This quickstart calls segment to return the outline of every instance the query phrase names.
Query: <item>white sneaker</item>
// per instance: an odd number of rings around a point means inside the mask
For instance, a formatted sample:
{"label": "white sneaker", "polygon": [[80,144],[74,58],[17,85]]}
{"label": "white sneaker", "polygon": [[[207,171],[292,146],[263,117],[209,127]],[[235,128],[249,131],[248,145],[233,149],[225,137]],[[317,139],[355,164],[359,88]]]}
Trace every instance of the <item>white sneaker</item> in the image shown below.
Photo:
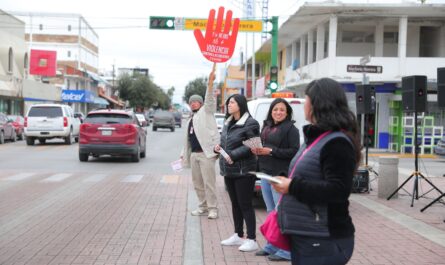
{"label": "white sneaker", "polygon": [[242,245],[238,248],[241,251],[248,252],[252,251],[256,251],[259,247],[256,241],[251,239],[246,239]]}
{"label": "white sneaker", "polygon": [[200,216],[207,215],[208,211],[209,210],[203,209],[198,208],[198,209],[192,211],[191,214],[193,216]]}
{"label": "white sneaker", "polygon": [[230,246],[239,245],[243,245],[243,244],[245,241],[245,239],[239,237],[237,233],[235,233],[229,238],[222,241],[221,240],[221,245]]}

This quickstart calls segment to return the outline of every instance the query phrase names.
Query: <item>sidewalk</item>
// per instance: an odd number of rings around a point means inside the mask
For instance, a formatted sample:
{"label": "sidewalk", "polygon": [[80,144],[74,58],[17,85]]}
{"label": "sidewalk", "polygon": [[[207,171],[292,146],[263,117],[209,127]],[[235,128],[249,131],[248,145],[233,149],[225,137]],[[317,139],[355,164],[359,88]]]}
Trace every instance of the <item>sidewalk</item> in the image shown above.
{"label": "sidewalk", "polygon": [[[377,182],[372,182],[373,189],[370,193],[358,194],[353,194],[350,199],[351,203],[350,210],[356,230],[356,241],[355,250],[352,258],[348,264],[417,264],[445,264],[445,204],[436,203],[421,214],[420,209],[437,197],[432,192],[428,194],[428,198],[422,198],[414,201],[414,207],[410,207],[411,201],[411,196],[399,194],[399,198],[389,200],[377,198]],[[218,177],[217,182],[219,205],[219,218],[215,220],[209,220],[205,217],[193,217],[187,212],[187,221],[196,222],[201,229],[194,230],[201,233],[201,242],[189,242],[186,238],[185,247],[201,244],[202,248],[202,261],[194,259],[192,263],[185,254],[184,264],[204,264],[208,265],[225,264],[278,264],[274,262],[269,262],[265,257],[257,257],[252,253],[245,253],[238,251],[237,247],[224,247],[220,245],[220,241],[233,234],[232,218],[230,201],[225,190],[222,177]],[[255,200],[256,206],[257,230],[266,217],[266,211],[260,200]],[[445,178],[435,178],[431,181],[441,189],[445,191]],[[263,237],[258,230],[257,239],[260,246],[264,246],[265,242]],[[195,196],[191,182],[189,180],[189,197]],[[412,183],[407,183],[406,188],[410,191]],[[399,183],[407,178],[401,174]],[[426,189],[426,185],[420,184]],[[285,262],[279,264],[291,264]]]}

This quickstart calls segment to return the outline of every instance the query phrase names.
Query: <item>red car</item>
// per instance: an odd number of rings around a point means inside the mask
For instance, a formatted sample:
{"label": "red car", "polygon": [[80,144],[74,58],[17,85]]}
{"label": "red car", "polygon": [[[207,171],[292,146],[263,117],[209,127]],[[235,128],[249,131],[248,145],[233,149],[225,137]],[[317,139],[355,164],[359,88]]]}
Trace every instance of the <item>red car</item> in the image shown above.
{"label": "red car", "polygon": [[12,121],[12,124],[15,129],[17,138],[20,140],[23,140],[24,138],[24,118],[23,116],[15,115],[8,115],[8,119]]}
{"label": "red car", "polygon": [[139,122],[135,114],[131,111],[119,110],[97,110],[89,112],[80,128],[79,139],[79,160],[83,162],[88,161],[89,156],[98,157],[101,155],[122,156],[130,156],[133,162],[139,162],[140,158],[144,158],[146,154],[146,132]]}

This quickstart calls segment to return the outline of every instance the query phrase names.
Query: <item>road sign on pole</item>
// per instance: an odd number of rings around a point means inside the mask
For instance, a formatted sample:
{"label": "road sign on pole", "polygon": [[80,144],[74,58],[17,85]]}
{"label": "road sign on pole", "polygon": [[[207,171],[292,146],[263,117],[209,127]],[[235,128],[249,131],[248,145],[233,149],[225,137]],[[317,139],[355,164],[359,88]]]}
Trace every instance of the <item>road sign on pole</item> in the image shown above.
{"label": "road sign on pole", "polygon": [[[166,16],[150,16],[150,29],[175,30],[193,30],[195,29],[206,30],[207,23],[207,19],[195,18],[172,17]],[[240,20],[238,32],[263,32],[263,20]],[[222,26],[224,28],[224,22]]]}
{"label": "road sign on pole", "polygon": [[378,73],[378,74],[382,73],[383,69],[383,67],[381,66],[363,65],[347,65],[347,72],[366,73]]}

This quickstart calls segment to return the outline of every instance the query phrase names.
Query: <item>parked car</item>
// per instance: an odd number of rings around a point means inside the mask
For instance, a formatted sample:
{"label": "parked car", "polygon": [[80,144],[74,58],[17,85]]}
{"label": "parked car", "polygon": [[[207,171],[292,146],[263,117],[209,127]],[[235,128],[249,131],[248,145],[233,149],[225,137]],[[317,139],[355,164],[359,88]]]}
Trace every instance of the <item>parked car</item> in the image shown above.
{"label": "parked car", "polygon": [[9,120],[7,116],[3,113],[0,113],[0,144],[4,144],[6,140],[10,140],[14,142],[15,142],[17,138],[16,132],[11,120]]}
{"label": "parked car", "polygon": [[79,155],[79,160],[83,162],[87,162],[90,155],[97,157],[102,155],[121,156],[131,156],[132,162],[138,162],[146,156],[146,132],[139,122],[135,114],[131,111],[119,110],[96,110],[88,113],[83,124],[80,126]]}
{"label": "parked car", "polygon": [[439,140],[434,148],[434,153],[437,155],[441,156],[445,156],[445,136],[440,140]]}
{"label": "parked car", "polygon": [[79,119],[82,124],[85,118],[85,115],[81,112],[75,112],[74,115],[74,117]]}
{"label": "parked car", "polygon": [[216,113],[214,114],[218,130],[220,134],[221,134],[223,126],[224,126],[225,114],[221,113]]}
{"label": "parked car", "polygon": [[149,121],[148,121],[143,113],[135,113],[136,116],[139,122],[142,127],[146,127],[149,126]]}
{"label": "parked car", "polygon": [[22,140],[24,139],[24,117],[19,115],[8,115],[8,120],[10,120],[11,121],[16,133],[17,139]]}
{"label": "parked car", "polygon": [[178,111],[177,111],[173,112],[173,113],[175,121],[175,125],[177,125],[180,129],[182,126],[182,113]]}
{"label": "parked car", "polygon": [[43,145],[48,139],[59,138],[64,139],[66,144],[72,144],[73,137],[76,142],[78,142],[80,122],[80,119],[74,117],[74,113],[71,107],[67,105],[57,104],[37,104],[30,107],[26,115],[24,124],[26,141],[27,145],[34,145],[36,138]]}
{"label": "parked car", "polygon": [[168,111],[162,110],[157,110],[154,115],[153,118],[152,130],[156,132],[158,128],[169,128],[173,133],[175,130],[175,119],[173,113]]}

